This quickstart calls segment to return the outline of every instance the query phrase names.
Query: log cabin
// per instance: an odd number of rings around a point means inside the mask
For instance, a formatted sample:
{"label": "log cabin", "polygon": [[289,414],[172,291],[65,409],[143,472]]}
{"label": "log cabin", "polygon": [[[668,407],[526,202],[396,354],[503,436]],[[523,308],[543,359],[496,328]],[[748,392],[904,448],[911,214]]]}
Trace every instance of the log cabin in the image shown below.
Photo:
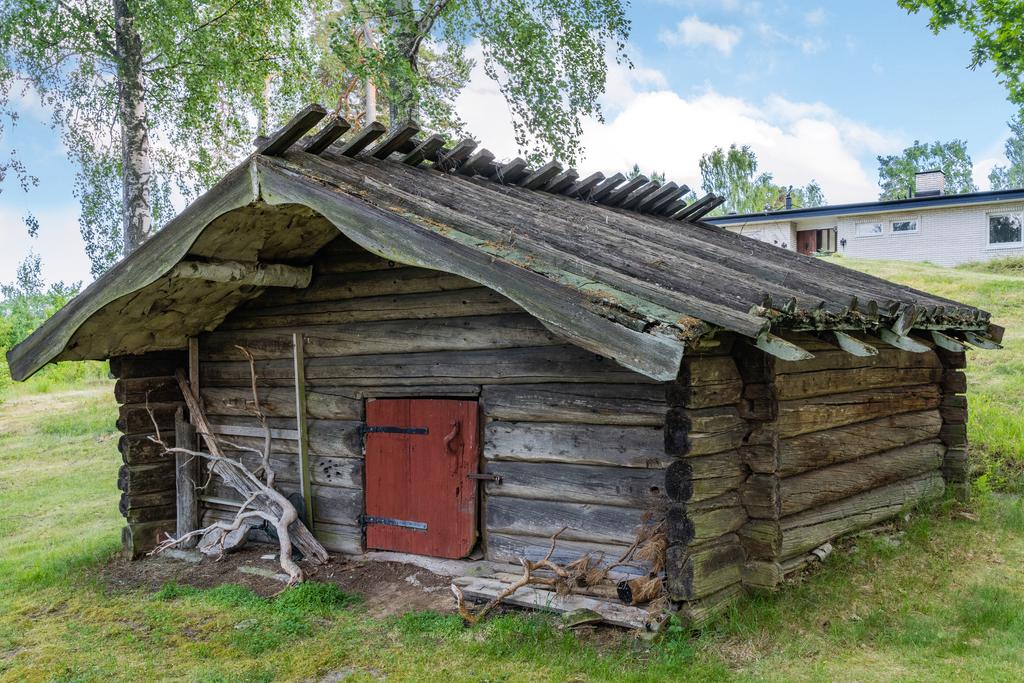
{"label": "log cabin", "polygon": [[[687,187],[599,174],[584,177],[553,162],[534,169],[520,159],[502,163],[469,140],[449,146],[410,123],[388,131],[374,123],[357,131],[313,104],[257,145],[256,151],[140,248],[98,279],[7,355],[14,378],[25,379],[49,362],[109,358],[118,403],[124,548],[137,558],[160,536],[231,516],[240,502],[229,488],[197,478],[187,462],[169,460],[153,442],[149,408],[168,441],[181,431],[182,397],[174,371],[186,371],[216,431],[239,444],[260,441],[243,347],[254,355],[260,403],[270,419],[279,489],[301,495],[311,532],[332,552],[350,554],[379,550],[446,558],[482,557],[497,563],[542,557],[560,529],[554,560],[620,557],[653,514],[665,530],[663,586],[683,615],[700,622],[750,589],[776,587],[835,538],[897,516],[906,507],[964,489],[967,471],[965,351],[998,347],[1003,332],[984,311],[728,232],[702,220],[722,200],[712,195],[687,203]],[[619,570],[644,574],[650,567],[632,565]]]}

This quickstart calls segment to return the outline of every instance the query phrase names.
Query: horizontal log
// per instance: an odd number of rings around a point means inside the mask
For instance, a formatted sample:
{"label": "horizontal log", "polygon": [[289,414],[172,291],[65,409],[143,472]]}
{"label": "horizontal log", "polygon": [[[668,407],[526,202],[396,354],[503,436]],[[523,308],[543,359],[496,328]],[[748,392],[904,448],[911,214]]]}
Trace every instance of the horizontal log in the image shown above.
{"label": "horizontal log", "polygon": [[[797,473],[909,445],[938,437],[942,424],[942,420],[937,410],[893,415],[824,431],[815,432],[779,441],[778,448],[778,462],[775,468],[760,471],[771,472],[777,470],[780,476],[790,476]],[[748,463],[755,469],[755,463]]]}
{"label": "horizontal log", "polygon": [[488,497],[486,501],[486,521],[488,537],[493,533],[545,537],[549,538],[563,528],[560,539],[615,544],[632,544],[642,523],[644,511],[640,509],[593,504],[533,500],[505,497]]}
{"label": "horizontal log", "polygon": [[[941,416],[945,424],[965,424],[968,419],[968,411],[966,407],[957,407],[942,405],[939,410]],[[967,398],[965,397],[958,397],[954,396],[953,398]]]}
{"label": "horizontal log", "polygon": [[626,427],[599,425],[511,422],[489,422],[485,427],[483,454],[489,460],[512,460],[536,462],[561,462],[566,463],[662,469],[675,460],[664,453],[663,430],[651,427]]}
{"label": "horizontal log", "polygon": [[816,351],[814,358],[800,361],[786,361],[778,359],[775,366],[777,380],[781,380],[783,375],[828,371],[840,371],[861,368],[890,368],[894,369],[939,368],[941,364],[937,355],[933,353],[914,353],[880,345],[878,355],[870,356],[855,356],[845,351],[832,348],[831,350],[815,350],[809,344],[797,343],[803,348]]}
{"label": "horizontal log", "polygon": [[722,356],[688,356],[684,359],[678,379],[667,385],[667,396],[670,404],[690,408],[705,408],[717,406],[738,404],[743,390],[743,382],[732,356]]}
{"label": "horizontal log", "polygon": [[[318,522],[358,526],[358,520],[363,510],[363,490],[315,484],[311,487],[313,510],[314,528]],[[200,500],[236,504],[243,502],[239,493],[219,480],[215,479],[198,489]],[[277,481],[276,488],[285,495],[298,494],[300,489],[298,481]]]}
{"label": "horizontal log", "polygon": [[293,353],[292,332],[304,335],[304,354],[307,359],[315,358],[381,354],[395,354],[535,347],[565,343],[526,313],[502,315],[428,319],[412,322],[407,320],[280,328],[265,330],[234,330],[216,331],[204,336],[200,346],[203,361],[229,361],[243,358],[237,346],[243,346],[259,360],[291,359]]}
{"label": "horizontal log", "polygon": [[117,380],[114,390],[115,400],[120,404],[137,404],[171,402],[182,401],[181,392],[174,377],[157,377],[155,378],[126,378]]}
{"label": "horizontal log", "polygon": [[749,428],[746,421],[741,418],[736,408],[731,406],[696,410],[674,407],[670,409],[665,418],[665,451],[671,455],[686,456],[706,455],[739,448]]}
{"label": "horizontal log", "polygon": [[120,496],[118,505],[119,511],[122,515],[126,515],[129,510],[145,508],[152,508],[173,505],[176,499],[176,491],[172,489],[141,493],[136,493],[132,494],[124,493]]}
{"label": "horizontal log", "polygon": [[[312,455],[331,457],[361,458],[363,449],[360,430],[361,422],[351,421],[311,419],[307,423],[309,434],[309,448]],[[218,437],[225,445],[231,443],[251,448],[263,449],[263,431],[256,419],[237,416],[210,416],[210,421],[217,432],[232,431],[244,431],[245,434],[222,434]],[[294,454],[298,452],[297,435],[294,420],[285,418],[272,418],[268,421],[272,430],[282,430],[280,433],[291,438],[273,438],[272,443],[272,452],[279,454]],[[242,429],[230,429],[234,427]]]}
{"label": "horizontal log", "polygon": [[780,437],[787,437],[825,430],[896,414],[914,412],[937,408],[942,399],[939,386],[932,384],[909,387],[878,389],[789,401],[780,401],[778,425]]}
{"label": "horizontal log", "polygon": [[[496,350],[372,355],[337,358],[311,358],[306,363],[307,386],[393,385],[523,383],[534,383],[543,381],[625,383],[654,383],[645,377],[624,368],[613,361],[572,346],[551,346]],[[204,362],[201,367],[201,385],[206,386],[246,386],[250,380],[249,365],[245,361]],[[291,360],[257,361],[256,368],[262,384],[268,386],[290,386],[293,382],[293,369]]]}
{"label": "horizontal log", "polygon": [[712,594],[741,580],[740,569],[746,556],[736,534],[730,534],[708,544],[692,547],[673,545],[666,550],[666,587],[672,600],[691,600]]}
{"label": "horizontal log", "polygon": [[746,586],[761,588],[774,588],[783,582],[785,574],[783,567],[780,563],[772,561],[751,560],[744,563],[741,568],[741,581]]}
{"label": "horizontal log", "polygon": [[487,463],[486,472],[502,477],[501,483],[489,482],[485,485],[488,496],[509,496],[521,498],[599,504],[638,508],[657,504],[663,495],[664,471],[651,469],[572,464],[502,461]]}
{"label": "horizontal log", "polygon": [[281,306],[315,302],[334,301],[367,297],[458,290],[476,287],[476,283],[456,275],[440,271],[417,268],[401,268],[392,270],[336,274],[319,274],[315,276],[309,286],[300,290],[270,290],[261,297],[260,306]]}
{"label": "horizontal log", "polygon": [[122,546],[127,557],[134,560],[140,558],[151,550],[168,534],[175,534],[175,520],[164,520],[156,522],[130,524],[122,528]]}
{"label": "horizontal log", "polygon": [[728,610],[730,606],[734,604],[744,596],[744,591],[741,583],[736,583],[717,592],[697,600],[685,602],[680,607],[677,613],[677,617],[692,628],[696,629],[703,627]]}
{"label": "horizontal log", "polygon": [[176,523],[176,505],[172,504],[158,506],[135,508],[130,507],[122,513],[129,525],[167,521],[169,520]]}
{"label": "horizontal log", "polygon": [[117,429],[126,435],[154,434],[158,431],[172,431],[174,427],[174,415],[181,403],[160,403],[158,404],[127,404],[119,407],[119,415],[116,422]]}
{"label": "horizontal log", "polygon": [[169,458],[164,462],[148,465],[122,465],[119,470],[117,483],[119,490],[131,495],[174,490],[175,486],[175,464],[173,459]]}
{"label": "horizontal log", "polygon": [[905,508],[943,495],[944,485],[942,477],[936,470],[913,478],[890,484],[784,518],[780,521],[754,520],[745,525],[740,534],[750,554],[752,547],[749,540],[756,539],[760,542],[752,556],[784,559],[805,553],[844,534],[876,524],[897,515]]}
{"label": "horizontal log", "polygon": [[691,544],[698,544],[714,540],[731,533],[735,532],[743,526],[748,517],[737,492],[731,492],[715,498],[692,503],[687,506],[687,513],[693,527],[693,536]]}
{"label": "horizontal log", "polygon": [[364,298],[273,307],[257,300],[247,308],[241,308],[232,313],[218,329],[255,329],[348,324],[373,321],[420,320],[466,316],[480,316],[522,312],[521,307],[488,288],[476,287],[455,292],[431,293],[368,297]]}
{"label": "horizontal log", "polygon": [[944,371],[939,367],[907,368],[879,367],[863,367],[851,369],[830,370],[779,375],[775,381],[779,399],[784,400],[805,398],[858,391],[867,389],[930,384],[941,381]]}
{"label": "horizontal log", "polygon": [[779,478],[771,474],[752,473],[741,486],[740,493],[744,506],[749,516],[753,518],[776,519],[780,516],[783,504]]}
{"label": "horizontal log", "polygon": [[187,357],[184,351],[161,351],[132,356],[118,356],[110,359],[109,364],[111,374],[118,379],[153,377],[172,377],[177,369],[187,367]]}
{"label": "horizontal log", "polygon": [[781,515],[786,516],[893,482],[910,478],[918,474],[938,469],[942,463],[946,447],[937,441],[928,441],[884,452],[782,479],[779,484],[781,503]]}
{"label": "horizontal log", "polygon": [[227,261],[204,262],[200,261],[184,260],[174,265],[166,277],[170,279],[202,280],[210,282],[227,283],[239,286],[305,288],[309,285],[312,277],[312,267],[302,267],[283,264]]}
{"label": "horizontal log", "polygon": [[[307,390],[306,397],[307,417],[315,419],[350,420],[362,420],[364,399],[353,396],[311,390]],[[251,390],[244,387],[202,387],[201,393],[207,415],[226,415],[253,416],[255,407]],[[261,409],[265,415],[273,417],[295,417],[296,413],[295,389],[280,387],[259,387],[258,392]]]}
{"label": "horizontal log", "polygon": [[334,524],[320,521],[314,525],[313,534],[327,550],[337,553],[355,555],[364,552],[361,527],[354,525]]}
{"label": "horizontal log", "polygon": [[360,251],[338,256],[319,254],[315,264],[317,274],[330,274],[349,273],[384,270],[406,267],[405,265],[395,261],[382,258],[368,251]]}
{"label": "horizontal log", "polygon": [[551,383],[520,385],[489,385],[482,388],[481,401],[485,415],[494,420],[513,421],[659,426],[663,424],[667,407],[664,388],[658,385],[640,384],[582,384]]}
{"label": "horizontal log", "polygon": [[[551,537],[542,537],[489,532],[486,541],[486,559],[490,561],[514,563],[518,565],[521,559],[536,561],[543,559],[551,548]],[[571,541],[558,537],[551,560],[564,566],[589,554],[597,563],[603,566],[613,563],[624,556],[630,546],[623,544],[617,544]],[[646,575],[650,563],[640,563],[641,566],[621,566],[614,569],[615,574],[629,576]]]}
{"label": "horizontal log", "polygon": [[963,371],[957,370],[946,370],[942,379],[942,387],[945,392],[952,393],[966,393],[968,388],[966,375]]}
{"label": "horizontal log", "polygon": [[940,439],[948,448],[966,448],[968,444],[966,424],[943,424],[940,429],[939,434]]}
{"label": "horizontal log", "polygon": [[951,448],[946,450],[941,467],[943,475],[947,483],[963,483],[968,480],[969,466],[970,468],[969,456],[967,448]]}
{"label": "horizontal log", "polygon": [[706,456],[680,459],[672,463],[665,472],[665,492],[669,498],[678,503],[696,502],[716,497],[739,488],[746,478],[746,470],[738,452],[727,452]]}
{"label": "horizontal log", "polygon": [[[125,464],[133,466],[166,462],[173,459],[166,454],[161,446],[150,439],[151,432],[137,435],[122,435],[118,441],[118,449]],[[174,442],[174,431],[162,431],[159,436],[164,442],[169,444]]]}
{"label": "horizontal log", "polygon": [[966,353],[962,351],[954,352],[944,349],[936,347],[935,351],[943,367],[951,369],[961,369],[967,367],[967,360]]}

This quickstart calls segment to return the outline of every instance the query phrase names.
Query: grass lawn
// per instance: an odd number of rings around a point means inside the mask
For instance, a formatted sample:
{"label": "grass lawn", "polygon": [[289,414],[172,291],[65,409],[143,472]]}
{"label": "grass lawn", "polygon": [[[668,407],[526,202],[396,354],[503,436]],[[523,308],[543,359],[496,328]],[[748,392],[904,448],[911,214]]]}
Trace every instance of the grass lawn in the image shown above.
{"label": "grass lawn", "polygon": [[485,681],[824,680],[1015,680],[1024,674],[1024,503],[1015,495],[988,492],[996,482],[1020,483],[1012,474],[1024,456],[1019,422],[1024,392],[1024,278],[902,264],[855,263],[843,262],[988,308],[1008,328],[1005,352],[976,353],[971,368],[972,439],[985,450],[988,475],[969,513],[949,502],[912,517],[887,533],[858,537],[800,584],[748,599],[697,636],[673,628],[656,642],[562,630],[556,620],[539,615],[503,614],[467,630],[454,615],[421,612],[382,620],[371,618],[354,598],[329,585],[307,584],[270,601],[234,585],[202,590],[170,585],[156,592],[115,588],[105,582],[100,568],[119,548],[114,420],[116,412],[108,382],[36,394],[30,384],[0,398],[0,681],[86,681],[155,680],[234,681],[315,680],[333,671],[336,680]]}

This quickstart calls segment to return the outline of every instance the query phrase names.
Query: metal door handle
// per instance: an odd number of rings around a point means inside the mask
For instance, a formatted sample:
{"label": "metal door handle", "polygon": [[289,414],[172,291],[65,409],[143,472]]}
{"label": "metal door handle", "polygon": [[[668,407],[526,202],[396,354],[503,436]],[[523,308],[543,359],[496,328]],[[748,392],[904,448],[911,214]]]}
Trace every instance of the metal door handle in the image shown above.
{"label": "metal door handle", "polygon": [[457,451],[452,447],[453,443],[458,436],[460,431],[460,423],[458,420],[454,420],[450,423],[452,428],[448,435],[444,439],[444,444],[447,451],[454,454]]}

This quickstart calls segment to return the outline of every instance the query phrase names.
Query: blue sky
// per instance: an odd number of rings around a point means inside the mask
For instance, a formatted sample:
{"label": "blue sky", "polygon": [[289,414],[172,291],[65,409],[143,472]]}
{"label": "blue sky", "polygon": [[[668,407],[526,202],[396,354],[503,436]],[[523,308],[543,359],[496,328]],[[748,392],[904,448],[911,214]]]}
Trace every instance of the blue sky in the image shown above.
{"label": "blue sky", "polygon": [[[665,171],[670,178],[698,187],[697,159],[715,145],[750,144],[766,169],[782,184],[802,184],[817,178],[830,202],[869,200],[876,198],[877,154],[896,153],[914,140],[966,138],[976,167],[976,182],[985,190],[991,164],[1001,163],[1007,120],[1015,113],[989,69],[968,70],[970,38],[955,31],[932,36],[924,15],[908,15],[891,0],[852,2],[749,2],[742,0],[635,0],[629,12],[634,24],[630,50],[636,69],[612,68],[605,103],[606,121],[586,123],[584,141],[588,152],[580,170],[615,171],[638,163],[643,169]],[[57,133],[49,128],[47,113],[26,98],[19,125],[0,140],[0,151],[15,148],[41,183],[26,194],[9,178],[0,195],[0,282],[13,280],[16,265],[31,247],[42,256],[46,279],[90,280],[77,224],[77,205],[72,195],[74,169],[66,159]],[[516,152],[500,95],[479,69],[458,104],[472,134],[500,156],[512,156]],[[30,240],[20,219],[29,210],[41,220],[40,238]]]}

